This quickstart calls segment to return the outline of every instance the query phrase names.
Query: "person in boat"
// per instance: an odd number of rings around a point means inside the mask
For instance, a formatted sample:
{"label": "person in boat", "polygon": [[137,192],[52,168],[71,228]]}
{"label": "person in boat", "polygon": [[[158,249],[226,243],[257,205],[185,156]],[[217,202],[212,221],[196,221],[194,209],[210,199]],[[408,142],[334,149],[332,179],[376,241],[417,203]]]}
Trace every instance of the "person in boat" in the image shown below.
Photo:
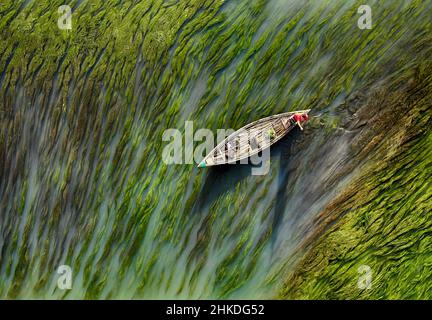
{"label": "person in boat", "polygon": [[306,113],[304,114],[297,113],[293,115],[291,119],[292,119],[292,122],[297,124],[300,128],[302,131],[303,129],[303,128],[301,124],[302,122],[306,122],[309,118],[307,114]]}

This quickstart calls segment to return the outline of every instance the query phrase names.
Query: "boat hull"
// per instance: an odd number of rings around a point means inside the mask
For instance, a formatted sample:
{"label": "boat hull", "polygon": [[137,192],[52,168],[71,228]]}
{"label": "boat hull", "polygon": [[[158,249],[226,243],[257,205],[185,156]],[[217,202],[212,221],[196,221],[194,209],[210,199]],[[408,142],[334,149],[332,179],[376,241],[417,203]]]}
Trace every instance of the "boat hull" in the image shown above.
{"label": "boat hull", "polygon": [[308,114],[311,109],[298,111],[289,112],[267,117],[248,124],[230,135],[216,146],[200,163],[197,167],[206,167],[218,165],[235,163],[246,159],[259,153],[272,145],[281,139],[297,125],[292,119],[293,114]]}

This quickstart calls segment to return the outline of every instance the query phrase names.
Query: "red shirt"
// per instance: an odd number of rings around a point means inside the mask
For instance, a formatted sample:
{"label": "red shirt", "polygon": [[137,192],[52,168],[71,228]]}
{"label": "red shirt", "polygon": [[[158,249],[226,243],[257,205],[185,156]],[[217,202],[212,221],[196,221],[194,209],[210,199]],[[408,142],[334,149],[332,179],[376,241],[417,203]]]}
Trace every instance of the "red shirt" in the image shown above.
{"label": "red shirt", "polygon": [[296,122],[299,121],[297,122],[301,122],[303,121],[302,117],[303,116],[299,114],[295,114],[293,117],[293,118]]}

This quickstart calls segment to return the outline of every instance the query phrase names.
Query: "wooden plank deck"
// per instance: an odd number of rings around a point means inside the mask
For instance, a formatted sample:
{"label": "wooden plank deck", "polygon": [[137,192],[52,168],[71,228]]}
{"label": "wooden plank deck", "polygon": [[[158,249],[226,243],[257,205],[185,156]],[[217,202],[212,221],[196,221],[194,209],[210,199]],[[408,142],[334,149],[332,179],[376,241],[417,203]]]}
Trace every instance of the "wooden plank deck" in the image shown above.
{"label": "wooden plank deck", "polygon": [[220,143],[204,158],[198,167],[203,167],[231,163],[239,161],[249,157],[269,147],[288,133],[297,124],[290,122],[290,117],[296,113],[307,114],[310,110],[304,110],[285,113],[264,118],[251,123],[241,128],[229,136]]}

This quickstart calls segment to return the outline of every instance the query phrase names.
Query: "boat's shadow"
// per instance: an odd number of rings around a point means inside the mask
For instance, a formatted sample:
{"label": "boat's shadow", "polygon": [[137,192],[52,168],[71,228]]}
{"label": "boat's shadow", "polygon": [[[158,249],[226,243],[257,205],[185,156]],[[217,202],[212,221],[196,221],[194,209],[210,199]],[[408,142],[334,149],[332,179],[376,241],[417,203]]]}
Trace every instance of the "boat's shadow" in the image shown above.
{"label": "boat's shadow", "polygon": [[273,213],[272,234],[271,238],[273,243],[274,242],[278,233],[281,222],[288,203],[286,194],[287,192],[287,187],[290,183],[291,176],[290,171],[290,163],[293,159],[296,152],[296,144],[303,138],[301,130],[297,127],[288,134],[285,138],[280,141],[282,142],[278,147],[277,155],[279,159],[278,182],[278,186],[275,200],[275,204]]}
{"label": "boat's shadow", "polygon": [[234,164],[228,164],[226,165],[221,165],[207,168],[208,171],[206,175],[204,184],[197,198],[193,211],[198,214],[201,213],[219,198],[223,194],[227,193],[234,189],[236,185],[246,178],[251,175],[251,165],[245,164],[240,165]]}
{"label": "boat's shadow", "polygon": [[[193,214],[205,214],[210,206],[221,196],[234,190],[241,181],[252,175],[252,171],[253,165],[249,164],[229,164],[210,167],[206,170],[208,170],[203,187],[197,197],[193,210]],[[286,203],[284,195],[286,191],[286,187],[289,182],[289,176],[288,167],[295,143],[301,138],[300,129],[296,128],[271,147],[270,158],[270,165],[279,162],[279,169],[277,175],[277,183],[278,187],[273,217],[273,233],[277,232],[278,227],[280,223],[286,207]]]}

